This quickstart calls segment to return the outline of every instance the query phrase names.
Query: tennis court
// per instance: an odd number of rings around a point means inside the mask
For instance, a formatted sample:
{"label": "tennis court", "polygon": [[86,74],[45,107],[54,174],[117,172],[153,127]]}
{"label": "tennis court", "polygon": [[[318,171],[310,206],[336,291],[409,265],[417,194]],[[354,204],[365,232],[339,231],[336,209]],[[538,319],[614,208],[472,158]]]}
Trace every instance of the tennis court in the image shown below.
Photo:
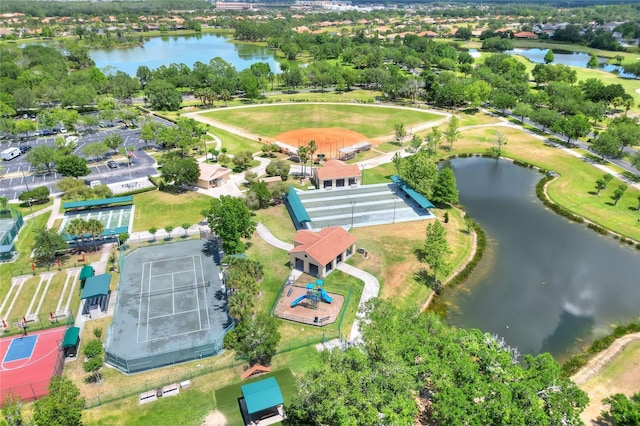
{"label": "tennis court", "polygon": [[[85,220],[96,219],[100,221],[104,226],[104,231],[101,235],[106,237],[120,234],[125,232],[132,233],[133,229],[134,205],[126,205],[124,206],[118,206],[72,212],[66,212],[64,216],[63,222],[61,227],[63,235],[66,233],[66,229],[70,221],[76,218],[80,218]],[[67,239],[74,239],[73,234]]]}
{"label": "tennis court", "polygon": [[226,311],[226,292],[221,279],[219,245],[217,241],[193,240],[139,248],[125,257],[121,269],[121,274],[113,321],[107,333],[105,345],[106,362],[126,372],[135,372],[214,355],[221,351],[224,336],[231,328],[233,323]]}

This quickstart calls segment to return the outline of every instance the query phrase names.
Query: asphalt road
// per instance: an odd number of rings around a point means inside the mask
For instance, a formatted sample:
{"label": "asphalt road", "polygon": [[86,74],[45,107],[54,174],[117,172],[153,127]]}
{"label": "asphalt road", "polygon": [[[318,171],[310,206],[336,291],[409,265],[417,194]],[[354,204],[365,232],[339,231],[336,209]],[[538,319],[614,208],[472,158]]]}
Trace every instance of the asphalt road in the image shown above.
{"label": "asphalt road", "polygon": [[[98,161],[87,157],[91,174],[82,179],[89,181],[98,180],[105,184],[122,182],[157,173],[155,160],[142,150],[144,143],[139,137],[139,129],[129,129],[119,126],[98,130],[97,132],[80,137],[74,153],[82,157],[86,157],[81,151],[88,144],[101,141],[107,136],[114,133],[119,133],[124,141],[123,145],[134,152],[135,157],[130,167],[122,156],[118,154],[118,168],[114,169],[107,167],[106,162],[111,159],[110,155],[117,155],[112,152],[105,158]],[[4,196],[11,200],[17,199],[21,192],[41,186],[46,186],[52,192],[56,192],[55,185],[63,176],[57,173],[34,173],[26,159],[26,153],[10,161],[3,161],[0,182],[0,196]],[[14,142],[2,144],[2,149],[27,145],[34,147],[45,145],[54,146],[54,137],[37,137],[24,142]],[[170,123],[159,119],[164,124]]]}

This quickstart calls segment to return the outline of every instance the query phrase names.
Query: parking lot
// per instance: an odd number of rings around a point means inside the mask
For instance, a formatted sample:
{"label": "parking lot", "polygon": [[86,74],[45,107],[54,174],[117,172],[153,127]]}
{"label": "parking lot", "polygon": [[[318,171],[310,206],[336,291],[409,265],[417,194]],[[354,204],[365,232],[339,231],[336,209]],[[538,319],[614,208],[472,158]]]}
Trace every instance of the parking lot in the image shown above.
{"label": "parking lot", "polygon": [[[95,132],[79,137],[74,153],[87,159],[91,173],[83,179],[92,181],[97,179],[106,184],[121,182],[157,173],[154,159],[142,150],[144,143],[139,137],[139,129],[129,129],[122,126],[104,128],[98,128]],[[63,176],[55,172],[32,174],[31,166],[26,160],[27,152],[9,161],[2,161],[0,175],[0,196],[4,196],[11,200],[17,199],[20,193],[35,187],[46,186],[52,192],[56,192],[55,185]],[[114,133],[122,135],[123,145],[133,151],[136,158],[132,158],[131,166],[120,154],[111,159],[111,153],[98,162],[82,153],[83,148],[88,144],[101,141],[107,136]],[[55,138],[60,136],[67,137],[72,134],[67,133],[51,136],[35,136],[20,142],[14,141],[0,145],[1,151],[15,146],[24,150],[26,146],[36,147],[45,145],[55,146]]]}

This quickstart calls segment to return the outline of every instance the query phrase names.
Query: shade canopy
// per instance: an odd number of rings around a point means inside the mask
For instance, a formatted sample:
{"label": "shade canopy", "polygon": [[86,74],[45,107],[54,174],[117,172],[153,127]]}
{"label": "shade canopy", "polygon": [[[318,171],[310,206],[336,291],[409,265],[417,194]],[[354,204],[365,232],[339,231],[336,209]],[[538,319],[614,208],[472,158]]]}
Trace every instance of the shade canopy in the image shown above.
{"label": "shade canopy", "polygon": [[82,208],[102,206],[106,206],[114,204],[129,204],[133,203],[133,196],[123,196],[121,197],[115,197],[109,198],[88,200],[72,202],[67,202],[63,204],[63,209],[78,209]]}
{"label": "shade canopy", "polygon": [[407,184],[403,179],[396,175],[392,175],[391,178],[396,185],[411,198],[422,208],[426,209],[435,207],[428,199],[421,194],[416,191]]}
{"label": "shade canopy", "polygon": [[286,199],[294,214],[296,219],[300,223],[311,222],[311,218],[309,216],[298,195],[293,186],[290,186],[290,189],[286,197]]}
{"label": "shade canopy", "polygon": [[74,347],[78,344],[79,340],[79,336],[80,328],[76,327],[70,327],[65,333],[62,345],[62,348]]}
{"label": "shade canopy", "polygon": [[85,299],[97,296],[104,296],[109,294],[109,288],[110,284],[111,276],[110,274],[103,274],[88,278],[85,282],[85,285],[81,295],[81,299]]}
{"label": "shade canopy", "polygon": [[95,275],[95,272],[93,267],[89,265],[84,265],[80,272],[79,280],[85,280]]}
{"label": "shade canopy", "polygon": [[248,413],[253,414],[279,405],[285,403],[278,384],[274,377],[270,377],[247,385],[241,386],[241,390],[244,397]]}

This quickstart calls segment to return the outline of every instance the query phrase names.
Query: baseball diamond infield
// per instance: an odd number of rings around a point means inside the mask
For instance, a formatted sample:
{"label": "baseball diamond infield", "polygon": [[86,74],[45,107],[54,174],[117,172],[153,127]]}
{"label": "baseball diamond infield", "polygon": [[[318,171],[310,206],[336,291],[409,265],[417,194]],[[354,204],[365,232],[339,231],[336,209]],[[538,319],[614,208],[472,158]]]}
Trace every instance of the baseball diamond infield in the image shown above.
{"label": "baseball diamond infield", "polygon": [[316,142],[318,149],[313,156],[323,154],[328,158],[332,158],[339,157],[339,150],[361,142],[368,142],[374,144],[371,139],[360,133],[346,129],[340,128],[306,128],[292,130],[281,133],[271,139],[275,142],[281,142],[294,147],[305,146],[312,140]]}

